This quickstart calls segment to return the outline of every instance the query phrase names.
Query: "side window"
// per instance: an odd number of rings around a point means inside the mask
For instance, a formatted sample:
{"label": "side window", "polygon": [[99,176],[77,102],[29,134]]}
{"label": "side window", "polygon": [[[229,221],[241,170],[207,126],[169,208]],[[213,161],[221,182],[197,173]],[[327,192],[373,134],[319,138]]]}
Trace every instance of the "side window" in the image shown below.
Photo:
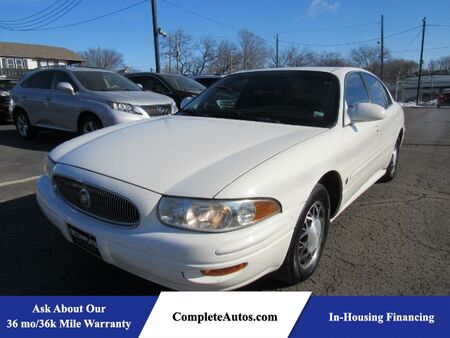
{"label": "side window", "polygon": [[380,81],[371,75],[366,73],[363,73],[362,75],[366,83],[370,93],[372,103],[377,104],[385,108],[387,108],[391,103],[389,97],[386,92],[384,87],[380,82]]}
{"label": "side window", "polygon": [[66,73],[62,71],[55,71],[54,74],[51,88],[54,89],[56,89],[58,83],[63,82],[67,82],[71,84],[75,91],[76,93],[78,90],[78,89],[74,82],[67,73]]}
{"label": "side window", "polygon": [[154,83],[153,86],[153,91],[157,92],[158,93],[166,94],[171,92],[169,88],[159,79],[157,78],[153,78]]}
{"label": "side window", "polygon": [[369,103],[369,97],[365,86],[359,73],[351,73],[346,77],[345,84],[345,99],[349,108],[354,106],[357,103]]}
{"label": "side window", "polygon": [[37,89],[50,89],[51,87],[51,83],[53,72],[54,71],[43,71],[33,75],[31,79],[30,88]]}
{"label": "side window", "polygon": [[129,78],[135,83],[140,84],[141,84],[144,90],[154,91],[153,90],[153,79],[147,76],[133,76]]}

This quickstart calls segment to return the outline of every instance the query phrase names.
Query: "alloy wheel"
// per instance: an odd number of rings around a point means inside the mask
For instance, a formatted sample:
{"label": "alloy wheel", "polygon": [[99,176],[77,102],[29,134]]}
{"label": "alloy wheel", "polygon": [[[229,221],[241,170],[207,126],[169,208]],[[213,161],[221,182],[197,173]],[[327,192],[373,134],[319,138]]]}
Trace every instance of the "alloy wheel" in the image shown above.
{"label": "alloy wheel", "polygon": [[326,211],[322,201],[317,201],[312,204],[307,213],[301,229],[300,238],[298,244],[298,252],[299,264],[302,269],[306,269],[317,261],[320,253],[321,244],[323,237]]}

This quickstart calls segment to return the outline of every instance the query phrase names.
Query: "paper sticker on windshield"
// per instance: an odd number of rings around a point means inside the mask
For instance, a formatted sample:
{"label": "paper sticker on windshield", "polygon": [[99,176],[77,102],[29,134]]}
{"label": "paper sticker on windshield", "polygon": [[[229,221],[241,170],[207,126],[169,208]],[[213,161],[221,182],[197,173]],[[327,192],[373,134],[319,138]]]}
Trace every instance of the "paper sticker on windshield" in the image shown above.
{"label": "paper sticker on windshield", "polygon": [[325,113],[320,111],[314,111],[313,116],[317,118],[324,118]]}

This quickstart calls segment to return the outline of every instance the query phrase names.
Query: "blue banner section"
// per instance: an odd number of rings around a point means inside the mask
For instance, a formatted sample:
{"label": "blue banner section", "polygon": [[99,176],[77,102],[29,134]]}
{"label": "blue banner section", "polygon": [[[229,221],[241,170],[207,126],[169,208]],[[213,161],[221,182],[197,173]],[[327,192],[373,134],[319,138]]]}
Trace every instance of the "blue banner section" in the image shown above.
{"label": "blue banner section", "polygon": [[309,300],[292,331],[289,337],[309,337],[320,338],[324,337],[343,338],[355,337],[376,338],[382,337],[386,338],[395,337],[424,338],[422,337],[445,338],[450,337],[450,297],[428,297],[394,296],[312,296]]}
{"label": "blue banner section", "polygon": [[106,337],[110,338],[117,337],[138,337],[157,299],[155,296],[136,297],[132,296],[80,296],[13,296],[9,297],[1,296],[0,301],[0,337]]}

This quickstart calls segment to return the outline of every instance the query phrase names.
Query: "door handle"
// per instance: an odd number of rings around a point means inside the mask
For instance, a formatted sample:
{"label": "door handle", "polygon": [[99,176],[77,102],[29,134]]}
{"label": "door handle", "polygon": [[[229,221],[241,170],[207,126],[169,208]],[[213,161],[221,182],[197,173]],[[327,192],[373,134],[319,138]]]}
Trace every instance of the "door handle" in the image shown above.
{"label": "door handle", "polygon": [[46,99],[47,101],[51,101],[52,99],[52,97],[47,97]]}
{"label": "door handle", "polygon": [[26,95],[22,95],[22,98],[25,99],[28,97]]}

